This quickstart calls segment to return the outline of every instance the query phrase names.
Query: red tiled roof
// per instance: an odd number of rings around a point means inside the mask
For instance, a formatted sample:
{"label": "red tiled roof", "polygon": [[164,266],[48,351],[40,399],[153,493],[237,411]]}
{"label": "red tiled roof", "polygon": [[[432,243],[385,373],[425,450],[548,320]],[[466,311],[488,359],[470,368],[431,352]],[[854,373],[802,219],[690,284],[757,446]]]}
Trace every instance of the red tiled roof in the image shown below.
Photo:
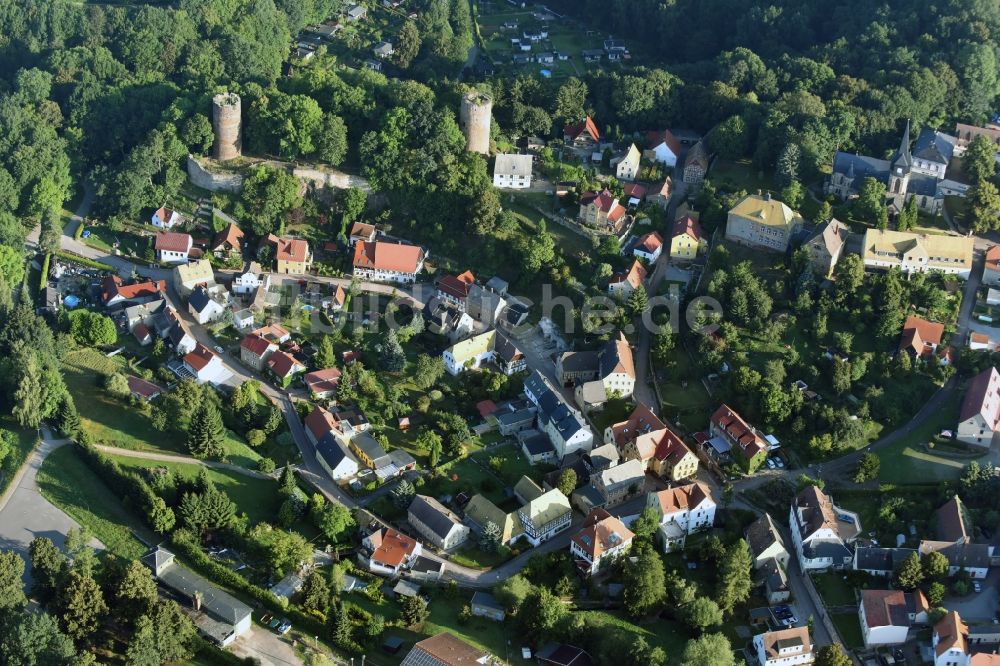
{"label": "red tiled roof", "polygon": [[485,418],[497,411],[497,405],[491,400],[482,400],[475,405],[482,418]]}
{"label": "red tiled roof", "polygon": [[643,434],[664,430],[666,426],[644,403],[639,402],[627,420],[619,423],[613,424],[611,428],[615,443],[620,447]]}
{"label": "red tiled roof", "polygon": [[309,244],[303,239],[280,238],[272,234],[267,237],[267,241],[275,246],[275,259],[280,261],[301,262],[305,262],[308,258]]}
{"label": "red tiled roof", "polygon": [[648,253],[652,254],[662,247],[664,241],[658,232],[654,231],[646,234],[639,239],[638,248]]}
{"label": "red tiled roof", "polygon": [[375,547],[371,559],[376,562],[392,568],[399,566],[403,561],[415,551],[417,544],[415,540],[390,528],[386,528],[378,533],[371,535],[370,539]]}
{"label": "red tiled roof", "polygon": [[447,275],[441,278],[438,283],[437,288],[444,293],[459,299],[463,299],[467,298],[471,286],[474,282],[474,278],[470,270],[458,276]]}
{"label": "red tiled roof", "polygon": [[156,235],[155,246],[155,251],[184,252],[188,252],[192,245],[192,239],[189,234],[173,232],[163,232]]}
{"label": "red tiled roof", "polygon": [[654,148],[664,142],[675,156],[679,157],[681,150],[681,145],[679,140],[668,130],[654,131],[647,132],[647,141],[650,148]]}
{"label": "red tiled roof", "polygon": [[699,482],[689,484],[660,491],[656,493],[662,514],[671,514],[683,510],[689,510],[698,506],[705,500],[714,501],[708,487]]}
{"label": "red tiled roof", "polygon": [[616,274],[611,278],[610,283],[614,284],[622,282],[628,282],[633,288],[637,288],[643,283],[647,276],[647,272],[643,265],[638,260],[634,260],[632,264],[626,272]]}
{"label": "red tiled roof", "polygon": [[698,243],[704,236],[701,228],[699,222],[689,215],[677,219],[674,223],[672,236],[675,237],[685,234],[689,236]]}
{"label": "red tiled roof", "polygon": [[691,451],[676,434],[668,428],[664,428],[656,447],[653,457],[657,460],[675,464]]}
{"label": "red tiled roof", "polygon": [[287,339],[290,334],[288,330],[276,323],[272,323],[257,329],[252,332],[254,334],[269,339],[274,342],[280,342],[283,340]]}
{"label": "red tiled roof", "polygon": [[336,289],[333,295],[333,301],[338,307],[343,306],[346,301],[346,292],[341,285],[337,285]]}
{"label": "red tiled roof", "polygon": [[351,228],[350,237],[369,239],[373,237],[376,231],[374,225],[360,222],[355,222]]}
{"label": "red tiled roof", "polygon": [[968,628],[961,618],[957,611],[951,611],[932,628],[938,639],[935,653],[939,656],[955,647],[965,654],[970,654],[967,640]]}
{"label": "red tiled roof", "polygon": [[304,420],[304,424],[317,441],[336,427],[337,421],[331,413],[319,406],[315,406]]}
{"label": "red tiled roof", "polygon": [[899,347],[899,351],[908,350],[919,356],[931,353],[931,346],[936,346],[940,344],[944,331],[944,325],[939,323],[931,322],[910,314],[904,322],[901,341]]}
{"label": "red tiled roof", "polygon": [[184,362],[198,373],[207,366],[215,357],[214,353],[199,342],[193,350],[184,356]]}
{"label": "red tiled roof", "polygon": [[131,393],[144,398],[149,399],[161,393],[162,389],[157,385],[141,378],[130,375],[127,378],[128,385]]}
{"label": "red tiled roof", "polygon": [[301,367],[300,363],[288,353],[279,350],[274,352],[268,359],[266,363],[267,367],[277,376],[281,378],[287,377],[297,366]]}
{"label": "red tiled roof", "polygon": [[329,368],[311,372],[304,375],[303,380],[309,389],[315,393],[320,393],[335,390],[339,384],[339,381],[342,374],[340,370],[336,368]]}
{"label": "red tiled roof", "polygon": [[624,195],[641,200],[645,199],[647,192],[646,187],[637,183],[628,183],[623,186]]}
{"label": "red tiled roof", "polygon": [[271,341],[255,333],[251,333],[245,337],[241,342],[241,348],[259,357],[266,353],[268,349],[275,344]]}
{"label": "red tiled roof", "polygon": [[101,289],[102,299],[105,304],[118,295],[127,300],[138,298],[152,297],[166,292],[166,280],[142,282],[130,285],[124,285],[122,279],[115,274],[104,278]]}
{"label": "red tiled roof", "polygon": [[580,206],[586,206],[593,205],[602,212],[609,213],[613,210],[620,207],[620,205],[617,200],[609,190],[604,189],[600,192],[589,192],[580,197]]}
{"label": "red tiled roof", "polygon": [[403,273],[416,273],[424,257],[423,249],[417,246],[375,241],[376,242],[358,241],[355,245],[353,266],[359,268],[366,268]]}
{"label": "red tiled roof", "polygon": [[444,632],[418,642],[414,645],[406,661],[413,664],[432,666],[477,666],[488,662],[488,654],[447,632]]}
{"label": "red tiled roof", "polygon": [[592,510],[586,519],[581,530],[572,537],[572,541],[593,559],[600,557],[604,552],[618,545],[631,541],[634,535],[618,518],[613,516],[604,509],[598,508]]}
{"label": "red tiled roof", "polygon": [[241,241],[244,237],[244,233],[239,227],[232,223],[229,223],[224,230],[219,233],[215,238],[213,246],[213,250],[217,250],[224,245],[228,245],[230,248],[238,250],[241,248]]}
{"label": "red tiled roof", "polygon": [[565,126],[563,134],[571,140],[575,140],[586,131],[595,142],[600,140],[600,134],[595,124],[590,116],[586,116],[582,122]]}
{"label": "red tiled roof", "polygon": [[1000,245],[993,245],[987,252],[985,256],[985,266],[986,270],[993,270],[1000,271]]}
{"label": "red tiled roof", "polygon": [[725,433],[733,444],[747,460],[759,453],[767,450],[767,444],[743,419],[740,415],[723,403],[711,417],[710,421]]}
{"label": "red tiled roof", "polygon": [[151,336],[151,333],[149,329],[146,325],[142,323],[137,323],[133,329],[132,333],[135,339],[141,342]]}

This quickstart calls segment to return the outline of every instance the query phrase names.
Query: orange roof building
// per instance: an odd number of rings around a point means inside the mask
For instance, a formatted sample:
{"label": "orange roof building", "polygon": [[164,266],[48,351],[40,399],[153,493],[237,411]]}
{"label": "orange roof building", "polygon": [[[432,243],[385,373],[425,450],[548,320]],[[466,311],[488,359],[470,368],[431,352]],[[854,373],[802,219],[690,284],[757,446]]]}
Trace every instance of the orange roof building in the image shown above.
{"label": "orange roof building", "polygon": [[316,398],[327,398],[332,396],[335,392],[339,384],[342,374],[340,370],[336,368],[329,368],[311,372],[304,375],[303,380],[312,395]]}
{"label": "orange roof building", "polygon": [[421,544],[414,539],[391,528],[381,528],[367,536],[363,541],[363,545],[369,552],[369,566],[375,571],[398,573],[401,568],[410,563],[421,554],[422,550]]}
{"label": "orange roof building", "polygon": [[592,118],[588,114],[581,122],[564,126],[563,132],[564,140],[568,143],[587,144],[600,142],[600,134]]}
{"label": "orange roof building", "polygon": [[570,551],[580,571],[588,576],[597,573],[603,564],[629,552],[634,535],[620,520],[600,507],[591,511],[584,523],[582,529],[571,538]]}
{"label": "orange roof building", "polygon": [[353,270],[355,276],[364,279],[387,282],[410,283],[414,282],[418,273],[422,270],[426,252],[418,246],[378,241],[373,242],[359,241],[354,245]]}
{"label": "orange roof building", "polygon": [[906,319],[903,326],[899,347],[899,351],[905,351],[918,358],[932,357],[941,343],[944,332],[944,324],[928,321],[914,315],[910,315]]}
{"label": "orange roof building", "polygon": [[736,412],[723,403],[710,418],[710,436],[722,438],[730,447],[730,451],[734,453],[734,458],[747,472],[752,474],[763,464],[767,454],[768,446],[765,440]]}
{"label": "orange roof building", "polygon": [[647,272],[645,268],[638,260],[634,260],[627,271],[616,274],[609,280],[608,293],[614,295],[620,295],[627,298],[634,290],[640,288],[647,278]]}

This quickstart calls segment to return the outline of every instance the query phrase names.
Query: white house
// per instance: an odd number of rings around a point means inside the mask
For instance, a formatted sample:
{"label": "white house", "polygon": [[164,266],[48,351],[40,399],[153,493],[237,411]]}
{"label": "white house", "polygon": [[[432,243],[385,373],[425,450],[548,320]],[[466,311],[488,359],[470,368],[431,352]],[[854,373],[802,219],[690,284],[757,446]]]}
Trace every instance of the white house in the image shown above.
{"label": "white house", "polygon": [[790,528],[795,551],[802,570],[842,569],[851,565],[854,557],[847,545],[856,539],[861,530],[857,514],[835,506],[831,498],[816,486],[808,486],[793,499],[789,516]]}
{"label": "white house", "polygon": [[359,468],[358,462],[350,452],[342,445],[331,431],[320,440],[316,446],[317,461],[336,483],[343,483],[357,475]]}
{"label": "white house", "polygon": [[363,552],[360,556],[370,571],[387,575],[396,575],[404,568],[409,567],[422,553],[422,543],[391,528],[380,528],[365,537],[362,541]]}
{"label": "white house", "polygon": [[553,489],[532,499],[523,505],[518,511],[518,518],[521,524],[525,537],[533,546],[537,546],[543,542],[548,540],[571,525],[572,517],[572,511],[569,501],[563,493],[557,489]]}
{"label": "white house", "polygon": [[992,367],[983,371],[971,380],[965,395],[960,412],[956,438],[960,441],[980,447],[989,448],[992,444],[1000,422],[1000,373]]}
{"label": "white house", "polygon": [[778,562],[782,568],[787,567],[790,555],[780,531],[769,513],[765,513],[746,529],[745,538],[749,546],[754,562],[754,568],[759,569],[771,560]]}
{"label": "white house", "polygon": [[547,435],[560,460],[569,454],[579,451],[588,452],[593,448],[594,434],[581,413],[566,403],[561,394],[552,389],[538,371],[533,371],[524,382],[525,393],[537,409],[537,423],[540,430]]}
{"label": "white house", "polygon": [[530,187],[532,178],[532,155],[498,154],[495,159],[493,183],[496,188],[521,189]]}
{"label": "white house", "polygon": [[230,294],[220,284],[209,288],[198,286],[191,294],[188,301],[189,312],[199,324],[206,324],[221,319],[227,308]]}
{"label": "white house", "polygon": [[651,264],[656,262],[662,252],[664,242],[662,237],[658,232],[654,231],[646,234],[641,237],[633,250],[634,256],[644,259]]}
{"label": "white house", "polygon": [[218,385],[226,381],[231,375],[218,356],[202,344],[197,343],[192,351],[183,356],[183,366],[199,384],[210,383]]}
{"label": "white house", "polygon": [[570,543],[570,552],[580,572],[586,575],[592,575],[598,572],[601,567],[627,553],[631,546],[634,535],[619,518],[613,516],[603,509],[598,508],[591,511],[579,532],[572,537]]}
{"label": "white house", "polygon": [[176,264],[187,263],[189,259],[189,255],[193,242],[192,238],[189,234],[170,232],[163,232],[156,235],[155,240],[155,248],[157,260],[162,263]]}
{"label": "white house", "polygon": [[469,527],[463,523],[459,517],[450,511],[434,498],[422,495],[415,495],[408,508],[408,522],[417,532],[441,550],[448,550],[459,546],[468,539],[470,531]]}
{"label": "white house", "polygon": [[175,265],[172,271],[173,285],[180,295],[186,298],[199,286],[213,287],[216,283],[213,268],[209,260],[201,259],[186,263]]}
{"label": "white house", "polygon": [[756,635],[753,639],[753,646],[756,653],[759,666],[796,666],[800,664],[809,664],[815,661],[812,639],[807,626],[801,626]]}
{"label": "white house", "polygon": [[971,653],[968,639],[969,631],[967,626],[963,621],[957,611],[951,611],[934,626],[932,634],[931,644],[934,651],[934,666],[969,666]]}
{"label": "white house", "polygon": [[912,593],[907,593],[900,590],[867,590],[861,591],[861,602],[858,610],[865,646],[870,647],[881,645],[895,645],[905,643],[910,627],[914,624],[925,624],[927,621],[928,601],[919,588]]}
{"label": "white house", "polygon": [[263,272],[261,266],[255,262],[251,262],[248,270],[244,273],[237,275],[233,281],[233,289],[234,293],[242,295],[249,294],[254,294],[260,288],[268,289],[270,281],[270,275]]}
{"label": "white house", "polygon": [[655,510],[659,515],[658,536],[665,553],[683,549],[688,535],[703,530],[711,528],[714,522],[717,505],[708,486],[697,482],[648,494],[646,506]]}
{"label": "white house", "polygon": [[663,164],[669,167],[675,167],[681,152],[681,145],[679,140],[668,130],[647,133],[647,150],[651,152],[654,160]]}
{"label": "white house", "polygon": [[615,169],[616,177],[620,180],[632,181],[638,178],[640,170],[641,153],[633,142],[621,157],[616,159],[612,165]]}
{"label": "white house", "polygon": [[423,268],[427,253],[421,247],[381,241],[370,242],[359,241],[354,244],[353,275],[359,279],[406,284],[413,283]]}
{"label": "white house", "polygon": [[175,211],[165,206],[162,206],[155,211],[151,218],[152,225],[161,229],[170,229],[184,222],[183,217]]}

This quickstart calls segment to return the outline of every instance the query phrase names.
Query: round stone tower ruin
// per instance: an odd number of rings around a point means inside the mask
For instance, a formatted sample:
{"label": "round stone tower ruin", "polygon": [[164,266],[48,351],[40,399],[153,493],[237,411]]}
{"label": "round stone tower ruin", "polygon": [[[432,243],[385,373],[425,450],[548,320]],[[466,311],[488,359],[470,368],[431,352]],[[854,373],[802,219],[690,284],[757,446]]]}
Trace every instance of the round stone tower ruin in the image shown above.
{"label": "round stone tower ruin", "polygon": [[473,90],[465,94],[462,99],[459,120],[467,141],[467,151],[480,153],[485,155],[489,155],[492,101],[487,94]]}
{"label": "round stone tower ruin", "polygon": [[231,160],[241,155],[241,100],[238,94],[232,93],[223,93],[213,96],[212,121],[214,135],[213,152],[213,158],[220,161]]}

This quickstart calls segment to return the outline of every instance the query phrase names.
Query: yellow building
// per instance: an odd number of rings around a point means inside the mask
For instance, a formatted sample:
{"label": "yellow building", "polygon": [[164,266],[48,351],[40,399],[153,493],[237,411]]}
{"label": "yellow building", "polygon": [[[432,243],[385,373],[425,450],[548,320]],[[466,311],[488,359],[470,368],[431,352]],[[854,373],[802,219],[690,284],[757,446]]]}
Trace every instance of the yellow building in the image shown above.
{"label": "yellow building", "polygon": [[697,220],[690,216],[685,216],[676,220],[673,227],[670,250],[670,256],[675,259],[688,260],[694,260],[698,255],[701,245],[705,242],[702,230]]}
{"label": "yellow building", "polygon": [[726,239],[748,246],[780,252],[787,250],[792,237],[802,226],[804,222],[803,218],[785,204],[767,195],[749,195],[729,211],[725,235]]}

